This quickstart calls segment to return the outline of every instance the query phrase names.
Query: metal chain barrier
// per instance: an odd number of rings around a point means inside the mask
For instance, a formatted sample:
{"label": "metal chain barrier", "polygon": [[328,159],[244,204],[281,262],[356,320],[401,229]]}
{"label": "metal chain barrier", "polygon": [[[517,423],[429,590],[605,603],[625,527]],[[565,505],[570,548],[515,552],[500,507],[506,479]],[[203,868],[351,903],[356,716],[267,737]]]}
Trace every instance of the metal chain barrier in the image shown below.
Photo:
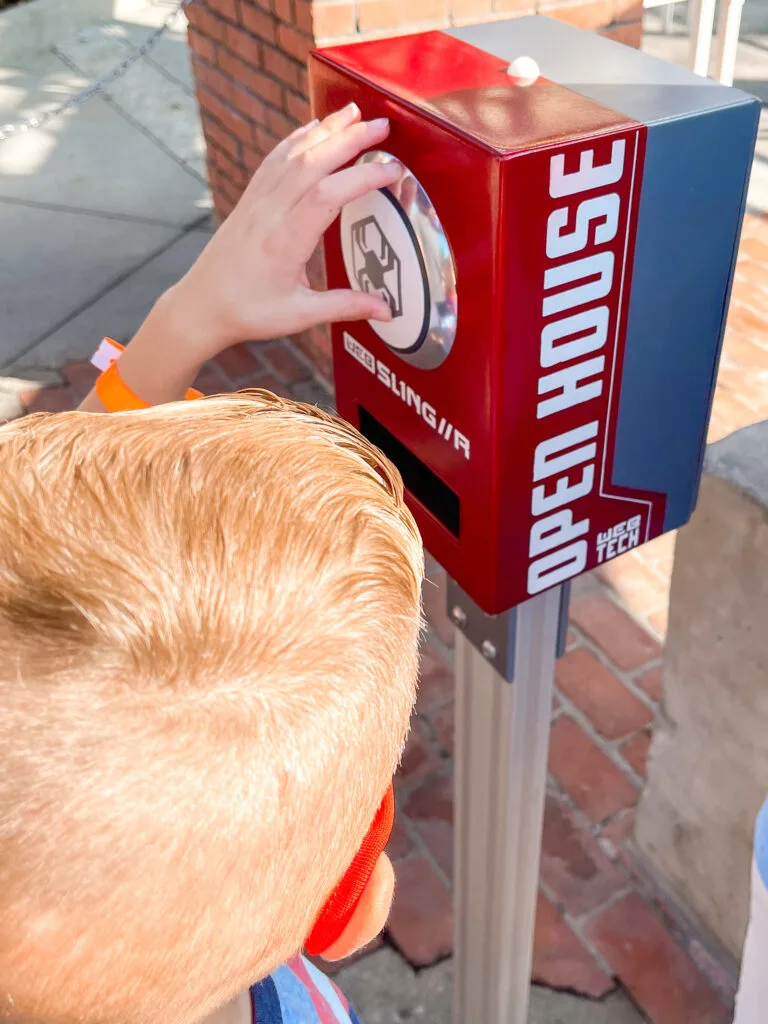
{"label": "metal chain barrier", "polygon": [[0,125],[0,142],[18,134],[39,128],[69,110],[80,106],[92,96],[101,92],[109,85],[123,76],[128,70],[149,53],[168,30],[176,17],[195,0],[179,0],[160,26],[154,30],[138,48],[108,72],[97,79],[82,90],[54,108],[44,113],[17,122]]}

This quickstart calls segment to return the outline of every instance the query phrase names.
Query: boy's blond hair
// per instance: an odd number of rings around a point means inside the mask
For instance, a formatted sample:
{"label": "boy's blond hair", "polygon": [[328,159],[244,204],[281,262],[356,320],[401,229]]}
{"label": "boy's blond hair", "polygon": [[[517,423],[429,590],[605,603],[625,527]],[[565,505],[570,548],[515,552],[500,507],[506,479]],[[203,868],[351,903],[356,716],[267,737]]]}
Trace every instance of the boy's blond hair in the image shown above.
{"label": "boy's blond hair", "polygon": [[0,899],[0,993],[4,1016],[16,1020],[180,1023],[197,1019],[278,965],[301,946],[322,904],[352,859],[384,794],[401,752],[415,691],[422,554],[417,529],[404,504],[400,478],[379,453],[350,427],[318,410],[254,393],[115,415],[80,413],[29,417],[0,429]]}

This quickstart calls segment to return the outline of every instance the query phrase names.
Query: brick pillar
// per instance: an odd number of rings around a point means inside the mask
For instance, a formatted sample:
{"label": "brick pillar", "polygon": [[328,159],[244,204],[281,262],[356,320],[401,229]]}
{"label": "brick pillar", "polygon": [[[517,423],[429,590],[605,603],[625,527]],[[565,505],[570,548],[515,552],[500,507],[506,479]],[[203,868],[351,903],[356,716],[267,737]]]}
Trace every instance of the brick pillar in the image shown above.
{"label": "brick pillar", "polygon": [[[418,0],[194,0],[187,9],[193,68],[207,146],[209,177],[218,217],[225,218],[264,156],[286,135],[310,118],[306,59],[312,46],[336,42],[541,12],[584,28],[595,29],[631,46],[639,46],[642,30],[643,0]],[[318,327],[295,340],[328,382],[333,374],[328,329]],[[314,287],[325,287],[322,255],[318,253],[309,270]]]}

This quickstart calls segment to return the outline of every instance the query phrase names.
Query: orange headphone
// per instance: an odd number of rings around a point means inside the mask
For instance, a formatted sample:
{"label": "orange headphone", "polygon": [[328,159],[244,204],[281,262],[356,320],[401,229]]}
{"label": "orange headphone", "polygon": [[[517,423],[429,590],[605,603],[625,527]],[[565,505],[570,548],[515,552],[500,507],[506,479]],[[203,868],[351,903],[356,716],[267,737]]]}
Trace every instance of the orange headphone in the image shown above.
{"label": "orange headphone", "polygon": [[[371,826],[354,860],[322,909],[305,944],[306,951],[311,955],[321,955],[339,939],[349,923],[369,881],[377,861],[389,841],[394,821],[394,791],[391,784]],[[95,391],[107,411],[114,412],[149,408],[148,404],[134,394],[123,381],[118,371],[117,360],[124,346],[105,337],[91,362],[102,371],[95,384]],[[202,398],[202,393],[190,388],[186,397],[190,400]]]}
{"label": "orange headphone", "polygon": [[394,819],[394,791],[391,784],[371,826],[354,860],[324,906],[305,944],[306,952],[311,955],[321,955],[339,939],[349,923],[369,881],[379,856],[383,853],[391,835]]}

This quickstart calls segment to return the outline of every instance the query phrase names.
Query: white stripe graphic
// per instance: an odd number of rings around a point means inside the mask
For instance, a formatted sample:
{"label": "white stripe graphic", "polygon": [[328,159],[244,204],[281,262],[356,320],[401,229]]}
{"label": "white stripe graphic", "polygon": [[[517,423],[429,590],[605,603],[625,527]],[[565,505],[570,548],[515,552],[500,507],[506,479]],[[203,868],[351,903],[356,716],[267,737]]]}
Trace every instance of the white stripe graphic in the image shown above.
{"label": "white stripe graphic", "polygon": [[624,292],[628,259],[628,251],[632,222],[632,206],[636,181],[638,152],[639,148],[639,135],[635,132],[633,161],[622,269],[622,273],[618,305],[613,358],[604,441],[600,486],[600,496],[610,499],[644,505],[648,510],[645,533],[645,542],[649,540],[653,504],[651,500],[607,494],[604,489],[607,448],[610,430],[614,384],[616,374],[619,337],[622,324]]}

